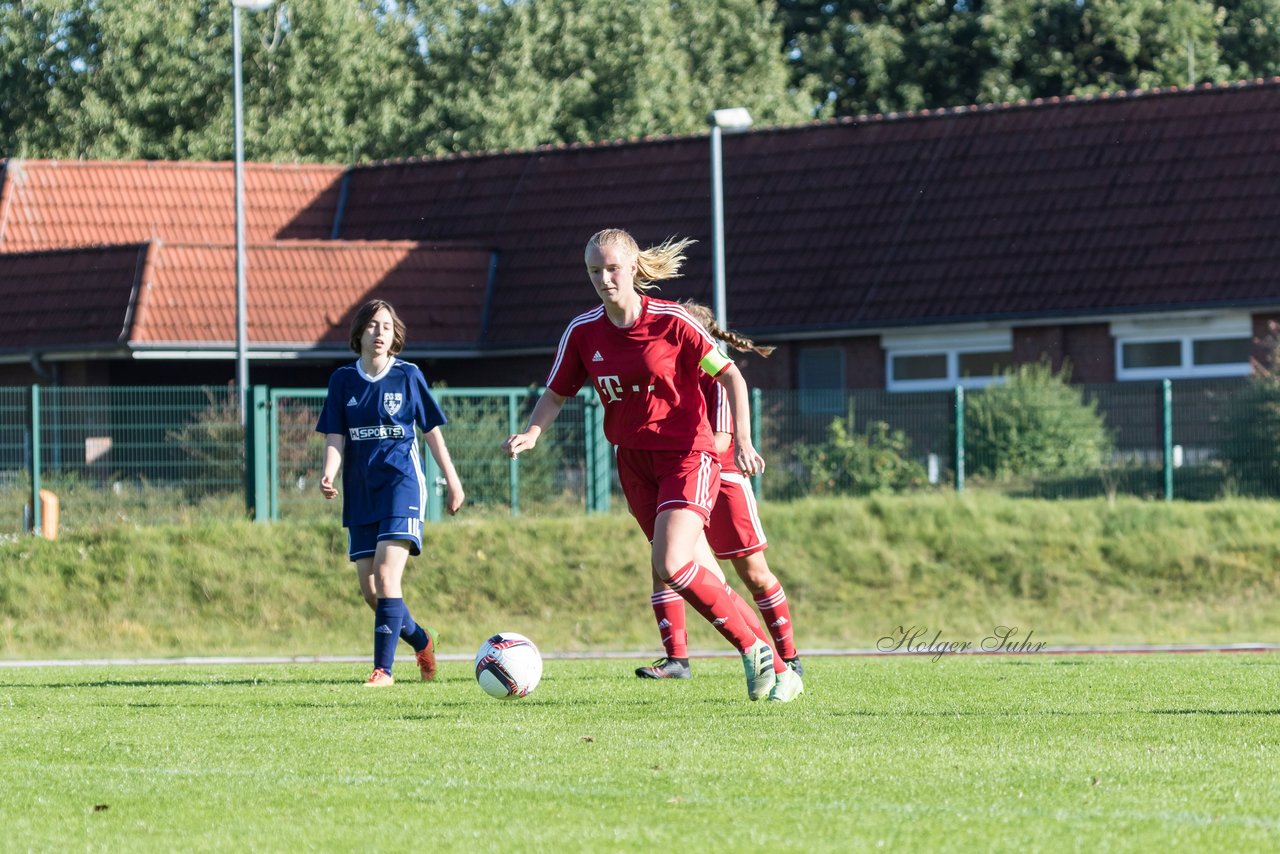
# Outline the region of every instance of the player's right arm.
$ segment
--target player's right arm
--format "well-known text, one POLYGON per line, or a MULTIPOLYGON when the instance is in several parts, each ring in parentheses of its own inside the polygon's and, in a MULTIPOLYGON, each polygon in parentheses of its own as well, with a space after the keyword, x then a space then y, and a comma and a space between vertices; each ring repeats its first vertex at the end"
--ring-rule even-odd
POLYGON ((338 433, 327 433, 325 437, 325 446, 323 468, 320 483, 320 489, 325 499, 332 499, 338 496, 338 491, 334 483, 342 464, 342 460, 345 443, 345 435, 338 433))
POLYGON ((503 452, 513 459, 520 453, 533 448, 542 432, 553 423, 558 416, 567 398, 547 388, 543 393, 536 404, 525 431, 510 436, 502 445, 503 452))
POLYGON ((576 329, 588 322, 593 313, 589 312, 571 322, 560 339, 555 360, 545 388, 535 407, 523 432, 511 435, 502 444, 502 451, 514 460, 520 452, 534 448, 541 433, 555 421, 568 397, 580 388, 587 374, 574 341, 576 329), (553 391, 553 387, 561 389, 565 394, 553 391))

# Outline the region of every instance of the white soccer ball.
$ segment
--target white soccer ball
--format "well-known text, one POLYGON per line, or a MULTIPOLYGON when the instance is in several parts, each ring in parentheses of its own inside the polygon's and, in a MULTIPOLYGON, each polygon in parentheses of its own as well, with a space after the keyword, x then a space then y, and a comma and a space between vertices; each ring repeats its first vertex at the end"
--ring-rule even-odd
POLYGON ((536 688, 541 678, 543 667, 542 657, 533 642, 523 635, 512 632, 502 632, 492 636, 482 644, 475 657, 475 675, 480 687, 491 696, 501 699, 520 698, 528 695, 536 688))

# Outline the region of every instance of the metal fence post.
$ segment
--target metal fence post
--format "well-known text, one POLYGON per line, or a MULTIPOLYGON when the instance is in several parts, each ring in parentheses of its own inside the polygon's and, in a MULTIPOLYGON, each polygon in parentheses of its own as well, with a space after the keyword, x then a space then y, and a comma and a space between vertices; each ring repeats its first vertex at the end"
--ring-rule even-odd
POLYGON ((269 504, 268 517, 270 521, 274 522, 279 520, 280 464, 280 450, 278 394, 273 388, 269 393, 269 405, 268 409, 269 427, 268 453, 269 481, 269 504))
MULTIPOLYGON (((753 388, 750 393, 751 409, 752 441, 758 453, 763 446, 762 407, 762 394, 760 388, 753 388)), ((762 474, 759 473, 753 477, 753 491, 757 502, 764 499, 764 494, 762 480, 762 474)))
MULTIPOLYGON (((508 472, 510 503, 510 512, 512 516, 519 516, 519 477, 518 462, 516 458, 511 458, 508 464, 508 472)), ((518 421, 518 401, 516 392, 508 392, 508 435, 513 435, 520 432, 518 421)))
POLYGON ((421 453, 424 465, 424 474, 427 486, 425 516, 426 521, 434 523, 441 522, 444 516, 444 504, 440 486, 444 482, 442 472, 429 449, 423 449, 421 453))
POLYGON ((1174 479, 1173 475, 1174 465, 1173 437, 1172 398, 1172 381, 1168 379, 1163 379, 1162 386, 1163 467, 1164 495, 1166 501, 1172 501, 1174 497, 1174 479))
POLYGON ((31 497, 30 532, 37 534, 42 530, 40 492, 42 488, 41 477, 41 467, 42 447, 41 443, 40 388, 39 384, 33 384, 30 391, 30 432, 31 438, 30 447, 29 470, 31 485, 31 497))
POLYGON ((270 519, 270 457, 268 446, 270 433, 269 426, 269 388, 262 385, 253 385, 250 390, 250 409, 245 425, 245 497, 247 514, 256 522, 267 523, 270 519))
POLYGON ((956 386, 954 396, 955 452, 955 488, 957 493, 963 493, 965 480, 965 440, 964 436, 965 420, 965 395, 963 386, 956 386))
POLYGON ((596 395, 588 393, 582 395, 586 492, 586 508, 588 513, 606 513, 610 507, 610 446, 603 433, 603 407, 596 395))

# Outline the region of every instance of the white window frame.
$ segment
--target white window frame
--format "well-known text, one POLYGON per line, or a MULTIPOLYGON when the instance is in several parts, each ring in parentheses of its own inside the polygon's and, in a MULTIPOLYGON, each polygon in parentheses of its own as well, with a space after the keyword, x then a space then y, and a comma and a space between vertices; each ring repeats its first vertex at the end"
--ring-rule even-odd
POLYGON ((1118 321, 1111 323, 1117 381, 1124 381, 1247 376, 1253 372, 1251 361, 1209 365, 1195 365, 1193 349, 1196 341, 1229 338, 1253 338, 1252 318, 1246 314, 1225 315, 1141 319, 1118 321), (1129 344, 1154 343, 1159 342, 1178 342, 1180 351, 1180 365, 1152 368, 1126 368, 1124 364, 1124 345, 1129 344))
POLYGON ((1012 329, 985 330, 947 331, 924 334, 918 332, 882 334, 881 343, 885 353, 885 388, 890 391, 930 391, 949 390, 959 386, 976 389, 998 382, 1000 378, 991 376, 961 377, 959 370, 960 356, 965 353, 988 352, 1007 352, 1012 356, 1012 329), (901 356, 933 356, 946 355, 947 376, 942 378, 919 380, 895 380, 893 373, 895 359, 901 356))

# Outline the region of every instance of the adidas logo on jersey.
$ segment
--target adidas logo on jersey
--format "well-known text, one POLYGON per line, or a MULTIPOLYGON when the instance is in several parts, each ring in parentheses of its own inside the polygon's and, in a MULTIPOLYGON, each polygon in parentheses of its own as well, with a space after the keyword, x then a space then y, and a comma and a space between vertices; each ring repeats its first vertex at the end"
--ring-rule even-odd
POLYGON ((357 400, 353 395, 346 405, 350 407, 359 405, 357 400))
POLYGON ((604 359, 600 352, 597 350, 592 358, 592 362, 603 362, 604 359))
POLYGON ((666 629, 671 627, 671 624, 669 620, 664 617, 658 624, 658 628, 661 630, 666 629))
POLYGON ((786 625, 789 621, 784 617, 779 617, 776 621, 770 624, 770 628, 777 628, 786 625))
POLYGON ((375 629, 375 633, 384 634, 392 634, 391 628, 385 624, 380 624, 375 629))

